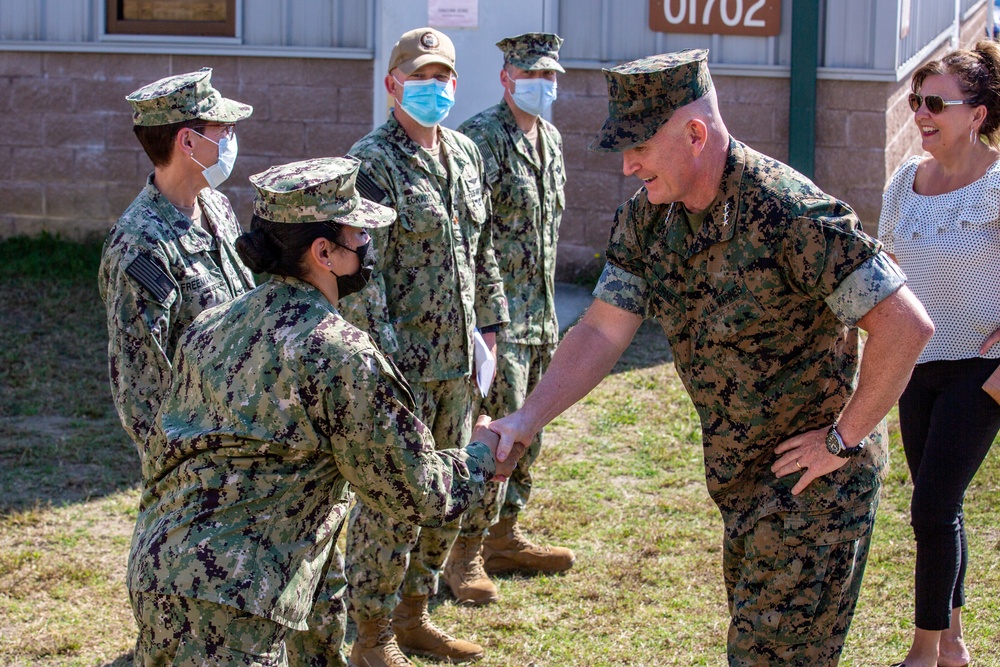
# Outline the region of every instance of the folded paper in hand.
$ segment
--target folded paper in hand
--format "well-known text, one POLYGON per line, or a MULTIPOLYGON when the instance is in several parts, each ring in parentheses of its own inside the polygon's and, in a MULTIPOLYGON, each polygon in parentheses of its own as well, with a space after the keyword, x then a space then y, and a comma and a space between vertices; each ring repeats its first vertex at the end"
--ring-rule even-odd
POLYGON ((495 375, 496 365, 496 361, 479 330, 475 328, 474 333, 474 360, 477 383, 482 397, 486 396, 489 390, 495 375))

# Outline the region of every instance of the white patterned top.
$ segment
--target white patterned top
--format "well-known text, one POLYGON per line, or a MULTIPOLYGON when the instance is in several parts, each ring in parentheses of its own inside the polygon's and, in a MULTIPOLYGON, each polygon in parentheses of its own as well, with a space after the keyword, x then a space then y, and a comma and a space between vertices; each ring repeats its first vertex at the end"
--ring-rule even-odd
MULTIPOLYGON (((915 156, 907 160, 893 176, 884 194, 878 232, 886 251, 893 254, 908 278, 907 284, 924 306, 937 328, 916 363, 938 360, 954 360, 980 357, 979 348, 987 337, 1000 326, 1000 161, 994 163, 980 179, 964 187, 940 195, 924 196, 914 192, 913 184, 918 165, 925 157, 915 156)), ((995 344, 983 357, 1000 359, 1000 344, 995 344)))

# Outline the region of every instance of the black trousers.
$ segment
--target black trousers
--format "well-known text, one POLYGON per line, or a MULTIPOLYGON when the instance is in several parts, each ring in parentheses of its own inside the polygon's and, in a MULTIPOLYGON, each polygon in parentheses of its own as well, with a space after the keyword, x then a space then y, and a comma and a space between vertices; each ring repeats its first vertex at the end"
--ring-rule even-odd
POLYGON ((951 609, 963 606, 965 601, 964 582, 968 559, 968 549, 964 524, 963 503, 966 490, 986 456, 1000 428, 1000 407, 980 386, 1000 364, 1000 360, 972 358, 953 361, 935 361, 917 365, 899 403, 900 426, 903 444, 914 487, 911 505, 911 521, 917 544, 915 576, 915 622, 917 628, 934 631, 950 627, 951 609))

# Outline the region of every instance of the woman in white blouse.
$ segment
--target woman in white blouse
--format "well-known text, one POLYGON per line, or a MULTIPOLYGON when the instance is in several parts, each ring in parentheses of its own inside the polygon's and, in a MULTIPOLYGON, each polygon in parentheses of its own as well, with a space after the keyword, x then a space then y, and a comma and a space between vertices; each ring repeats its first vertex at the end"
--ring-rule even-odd
POLYGON ((930 154, 909 158, 892 177, 883 199, 878 235, 908 277, 908 285, 925 306, 937 329, 920 357, 899 405, 902 440, 914 486, 910 520, 916 537, 914 640, 903 664, 907 667, 960 667, 971 660, 962 636, 961 617, 968 552, 962 507, 965 492, 1000 429, 1000 406, 980 387, 1000 363, 1000 119, 1000 47, 992 41, 980 41, 972 51, 961 49, 920 67, 912 76, 909 100, 925 151, 930 154))

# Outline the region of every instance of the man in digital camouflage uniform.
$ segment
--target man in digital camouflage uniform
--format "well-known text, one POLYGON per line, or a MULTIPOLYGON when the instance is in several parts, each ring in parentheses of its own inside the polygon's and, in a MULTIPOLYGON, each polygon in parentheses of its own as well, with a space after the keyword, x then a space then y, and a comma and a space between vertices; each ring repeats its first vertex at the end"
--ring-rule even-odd
POLYGON ((676 367, 701 419, 707 484, 725 523, 723 565, 731 618, 727 647, 730 666, 836 666, 857 601, 887 457, 884 417, 901 393, 916 359, 934 327, 877 241, 863 233, 857 215, 845 204, 825 194, 801 174, 731 138, 720 115, 704 49, 647 57, 605 71, 609 93, 609 118, 590 148, 623 153, 623 173, 640 177, 644 186, 617 211, 594 304, 563 340, 547 372, 519 412, 492 425, 503 436, 498 458, 509 443, 527 442, 542 426, 597 385, 627 346, 645 316, 657 318, 668 336, 676 367), (868 332, 862 359, 859 328, 868 332))
POLYGON ((109 231, 103 246, 98 278, 101 297, 107 309, 109 370, 112 394, 122 425, 141 453, 163 395, 170 383, 172 355, 182 331, 203 309, 229 301, 253 287, 253 277, 238 258, 233 245, 241 230, 227 198, 209 185, 202 171, 219 160, 218 142, 234 123, 251 115, 252 107, 223 97, 210 83, 212 69, 204 68, 196 72, 167 77, 136 90, 126 98, 133 110, 134 132, 155 166, 145 187, 109 231))
POLYGON ((190 325, 178 343, 174 378, 151 436, 142 443, 143 491, 129 557, 127 583, 138 630, 136 665, 285 665, 284 639, 292 630, 305 630, 327 561, 348 512, 348 484, 367 504, 400 520, 427 525, 448 524, 484 492, 487 480, 507 469, 494 463, 496 436, 488 431, 485 418, 475 431, 476 441, 438 452, 428 428, 419 421, 406 381, 365 334, 346 322, 335 308, 342 277, 362 268, 354 244, 364 237, 358 228, 371 229, 392 223, 394 211, 362 200, 354 189, 358 161, 341 158, 321 158, 272 168, 250 178, 256 190, 254 212, 273 226, 267 252, 281 254, 282 228, 314 223, 351 226, 352 230, 315 238, 299 255, 281 263, 298 267, 297 275, 275 275, 262 286, 226 304, 206 311, 190 325))
MULTIPOLYGON (((446 35, 430 28, 420 28, 403 34, 390 55, 385 87, 396 103, 386 123, 355 143, 350 153, 362 161, 359 183, 366 197, 397 209, 396 223, 373 234, 377 263, 371 287, 344 301, 343 311, 355 324, 367 328, 399 366, 414 390, 420 418, 430 427, 438 447, 449 448, 468 440, 473 408, 473 330, 478 325, 490 345, 495 347, 495 331, 508 320, 507 307, 494 254, 489 225, 489 200, 483 194, 483 162, 472 140, 439 124, 453 104, 456 82, 454 45, 446 35)), ((431 624, 427 610, 428 599, 437 589, 438 574, 459 531, 459 521, 439 528, 423 529, 359 502, 350 520, 347 542, 348 611, 361 628, 368 621, 392 615, 396 639, 403 650, 444 660, 461 661, 478 658, 484 653, 479 645, 453 638, 431 624), (403 596, 394 610, 397 591, 403 596)), ((351 654, 351 662, 360 667, 404 664, 387 655, 387 637, 359 635, 351 654)))
MULTIPOLYGON (((458 129, 476 142, 483 156, 492 207, 493 243, 510 311, 510 323, 497 334, 497 377, 480 411, 499 417, 519 408, 548 365, 559 338, 555 304, 555 268, 559 226, 565 205, 564 186, 566 180, 561 137, 555 126, 540 117, 556 98, 557 73, 565 71, 558 61, 558 52, 563 40, 553 33, 529 33, 503 39, 497 43, 505 58, 499 78, 504 89, 502 101, 465 121, 458 129)), ((519 513, 527 505, 532 487, 531 465, 540 453, 543 435, 539 432, 507 484, 492 484, 481 505, 472 507, 462 518, 462 531, 449 556, 444 577, 457 601, 478 606, 498 600, 498 591, 488 575, 515 571, 553 573, 570 569, 575 559, 570 549, 535 545, 527 539, 516 522, 519 513)))

